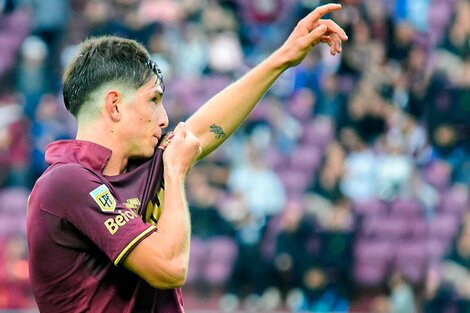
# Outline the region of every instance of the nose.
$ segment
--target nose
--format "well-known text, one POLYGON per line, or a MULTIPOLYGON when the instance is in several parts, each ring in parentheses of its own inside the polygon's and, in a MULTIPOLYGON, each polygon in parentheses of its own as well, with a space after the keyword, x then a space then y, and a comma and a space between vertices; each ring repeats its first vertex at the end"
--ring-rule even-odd
POLYGON ((161 109, 161 110, 158 114, 158 124, 160 128, 164 129, 169 126, 169 121, 167 113, 165 109, 162 104, 161 109))

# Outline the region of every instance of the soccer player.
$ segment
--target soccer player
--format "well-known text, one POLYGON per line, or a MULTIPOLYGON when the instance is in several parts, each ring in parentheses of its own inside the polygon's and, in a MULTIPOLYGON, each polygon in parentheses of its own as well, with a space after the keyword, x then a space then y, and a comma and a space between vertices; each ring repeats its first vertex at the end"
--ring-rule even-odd
POLYGON ((341 52, 341 41, 348 39, 343 30, 331 20, 321 20, 322 15, 341 9, 341 5, 329 4, 318 8, 301 20, 283 45, 269 57, 243 77, 212 98, 185 122, 178 124, 174 131, 163 136, 163 130, 168 126, 168 118, 162 103, 164 85, 161 73, 144 48, 134 41, 115 37, 105 37, 90 39, 82 43, 79 55, 73 60, 64 74, 63 89, 65 105, 78 121, 78 132, 75 140, 58 141, 48 145, 46 159, 50 166, 37 181, 31 193, 27 221, 31 281, 35 297, 41 312, 184 312, 180 287, 184 284, 188 268, 190 235, 190 219, 184 191, 185 176, 195 161, 203 157, 218 147, 245 119, 265 92, 284 70, 301 62, 311 48, 321 42, 328 43, 332 55, 341 52))

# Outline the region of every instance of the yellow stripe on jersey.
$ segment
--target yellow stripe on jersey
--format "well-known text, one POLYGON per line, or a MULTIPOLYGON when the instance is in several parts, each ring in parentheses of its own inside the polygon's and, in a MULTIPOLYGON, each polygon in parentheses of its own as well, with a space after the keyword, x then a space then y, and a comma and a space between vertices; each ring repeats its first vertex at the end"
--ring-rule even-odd
POLYGON ((117 266, 120 262, 121 260, 126 254, 139 240, 150 232, 154 230, 156 227, 152 225, 153 226, 151 226, 145 230, 130 242, 121 252, 115 260, 114 263, 117 266))
POLYGON ((160 204, 159 206, 151 201, 148 202, 146 212, 147 212, 146 217, 146 222, 156 226, 162 212, 162 208, 164 199, 164 190, 160 189, 158 194, 157 197, 160 204))

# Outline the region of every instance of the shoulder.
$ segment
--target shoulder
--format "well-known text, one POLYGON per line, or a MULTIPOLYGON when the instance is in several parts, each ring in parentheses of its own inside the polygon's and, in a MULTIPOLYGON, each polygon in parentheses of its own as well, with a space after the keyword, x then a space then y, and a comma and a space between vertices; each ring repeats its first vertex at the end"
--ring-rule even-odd
POLYGON ((94 189, 103 183, 101 178, 94 172, 78 164, 60 164, 48 169, 38 180, 35 185, 31 194, 31 200, 35 199, 36 200, 47 207, 56 207, 61 204, 76 204, 94 189))
POLYGON ((36 184, 44 184, 50 187, 55 187, 64 190, 71 189, 76 191, 81 189, 89 183, 93 183, 100 182, 101 179, 98 174, 87 168, 75 163, 69 164, 62 164, 56 165, 46 171, 41 177, 36 184))

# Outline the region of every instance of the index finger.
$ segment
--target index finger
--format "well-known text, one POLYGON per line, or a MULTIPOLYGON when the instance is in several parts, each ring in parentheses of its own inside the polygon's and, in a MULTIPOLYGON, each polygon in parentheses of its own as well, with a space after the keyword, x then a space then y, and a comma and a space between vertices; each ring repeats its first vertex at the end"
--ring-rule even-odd
POLYGON ((180 136, 184 138, 186 135, 186 126, 184 122, 179 122, 175 129, 174 130, 174 136, 176 135, 180 136))
POLYGON ((317 22, 320 18, 329 13, 340 10, 342 8, 341 4, 327 4, 318 7, 306 16, 303 20, 304 21, 310 25, 313 23, 317 22))

